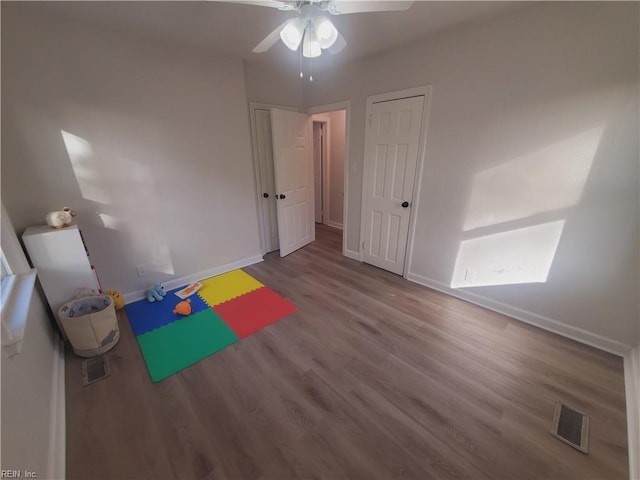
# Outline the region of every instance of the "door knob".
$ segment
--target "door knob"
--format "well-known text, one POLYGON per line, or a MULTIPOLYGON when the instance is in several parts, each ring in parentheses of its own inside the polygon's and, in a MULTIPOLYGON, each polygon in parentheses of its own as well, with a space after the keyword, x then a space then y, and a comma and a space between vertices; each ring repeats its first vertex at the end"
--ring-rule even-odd
POLYGON ((280 194, 279 197, 280 199, 284 199, 287 197, 283 194, 280 194))
POLYGON ((269 194, 265 192, 264 194, 263 192, 263 197, 265 198, 269 198, 269 194))
POLYGON ((406 201, 405 201, 400 205, 404 208, 407 208, 409 205, 410 204, 406 201))

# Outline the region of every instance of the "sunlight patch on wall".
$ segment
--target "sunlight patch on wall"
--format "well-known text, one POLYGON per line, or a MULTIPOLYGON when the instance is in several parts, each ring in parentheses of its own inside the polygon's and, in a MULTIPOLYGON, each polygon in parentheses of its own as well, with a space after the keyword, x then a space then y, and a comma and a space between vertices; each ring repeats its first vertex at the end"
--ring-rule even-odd
POLYGON ((113 230, 119 230, 123 229, 122 221, 113 216, 105 213, 97 213, 103 223, 104 227, 113 230))
POLYGON ((164 228, 166 224, 166 216, 156 193, 153 171, 149 166, 134 160, 121 158, 122 165, 121 170, 128 172, 126 181, 127 187, 127 203, 122 205, 123 209, 123 215, 127 215, 131 224, 135 226, 131 235, 136 245, 144 245, 144 253, 136 260, 147 265, 149 271, 163 273, 171 275, 175 274, 170 249, 165 239, 164 228))
POLYGON ((159 272, 171 275, 175 274, 171 259, 170 251, 166 243, 156 243, 151 246, 148 268, 152 271, 159 272))
POLYGON ((458 251, 451 286, 453 288, 529 283, 541 283, 546 282, 564 226, 565 220, 552 222, 475 238, 461 242, 458 251))
POLYGON ((170 249, 165 240, 164 230, 165 220, 156 191, 152 169, 148 166, 122 156, 104 148, 100 149, 81 137, 62 130, 61 134, 82 195, 85 199, 98 203, 98 211, 94 212, 100 219, 105 229, 126 232, 132 244, 132 250, 140 252, 134 260, 136 264, 145 264, 150 272, 157 272, 171 275, 175 274, 170 249))
POLYGON ((465 231, 524 218, 537 214, 568 207, 577 204, 581 197, 604 127, 598 126, 482 172, 475 176, 463 229, 465 231))
POLYGON ((77 136, 65 131, 61 131, 62 137, 75 175, 83 197, 90 200, 106 205, 111 203, 110 197, 102 184, 102 179, 99 170, 99 165, 90 142, 81 137, 77 136))

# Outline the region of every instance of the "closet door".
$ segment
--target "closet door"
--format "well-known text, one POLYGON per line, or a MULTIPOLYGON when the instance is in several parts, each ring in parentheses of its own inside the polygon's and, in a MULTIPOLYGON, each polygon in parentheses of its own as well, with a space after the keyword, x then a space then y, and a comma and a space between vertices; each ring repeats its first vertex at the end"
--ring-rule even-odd
POLYGON ((404 274, 404 267, 409 229, 410 214, 417 163, 417 159, 424 103, 424 95, 409 98, 373 103, 369 112, 370 122, 367 131, 365 147, 365 200, 363 209, 364 221, 363 238, 364 242, 363 261, 400 275, 404 274))
POLYGON ((258 184, 259 196, 258 200, 262 240, 266 254, 279 249, 279 242, 276 203, 276 196, 272 139, 271 116, 269 109, 255 109, 255 152, 258 165, 258 184))

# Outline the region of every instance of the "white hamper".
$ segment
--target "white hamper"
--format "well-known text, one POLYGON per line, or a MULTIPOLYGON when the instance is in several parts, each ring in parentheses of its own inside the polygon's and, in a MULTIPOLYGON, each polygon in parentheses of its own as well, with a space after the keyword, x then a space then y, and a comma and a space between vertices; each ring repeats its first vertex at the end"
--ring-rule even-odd
POLYGON ((119 339, 119 329, 113 299, 107 295, 91 295, 81 298, 77 298, 64 304, 59 310, 59 319, 76 355, 84 357, 90 357, 102 354, 115 346, 119 339))

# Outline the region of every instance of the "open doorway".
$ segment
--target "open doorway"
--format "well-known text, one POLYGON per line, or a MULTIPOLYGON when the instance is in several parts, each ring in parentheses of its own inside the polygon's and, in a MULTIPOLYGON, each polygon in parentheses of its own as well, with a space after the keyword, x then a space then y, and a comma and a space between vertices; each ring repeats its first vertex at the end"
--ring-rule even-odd
MULTIPOLYGON (((349 119, 350 103, 345 101, 334 104, 314 107, 304 112, 308 119, 308 162, 309 185, 314 184, 313 139, 313 129, 314 119, 321 125, 318 130, 323 132, 319 137, 320 152, 319 161, 318 190, 319 196, 317 202, 320 207, 317 218, 320 225, 329 230, 339 229, 342 243, 342 254, 357 259, 357 253, 346 250, 346 235, 341 234, 348 229, 345 212, 348 201, 348 183, 349 119)), ((277 202, 290 196, 283 192, 276 192, 276 179, 274 149, 274 132, 272 126, 272 112, 279 110, 286 110, 296 112, 295 108, 250 102, 250 116, 256 185, 256 201, 261 249, 263 254, 278 250, 282 253, 279 220, 280 216, 277 211, 277 202)), ((315 214, 316 199, 312 193, 311 198, 312 204, 308 214, 293 217, 305 219, 313 224, 316 219, 315 214)))
POLYGON ((314 180, 315 192, 315 222, 343 230, 344 192, 344 178, 346 147, 346 109, 312 114, 313 131, 314 180))

